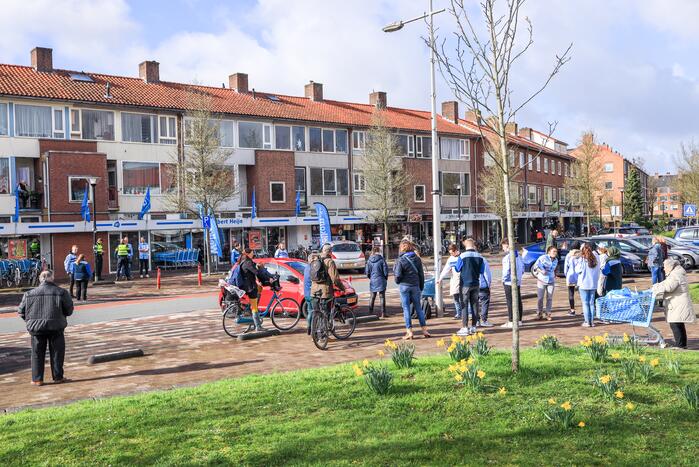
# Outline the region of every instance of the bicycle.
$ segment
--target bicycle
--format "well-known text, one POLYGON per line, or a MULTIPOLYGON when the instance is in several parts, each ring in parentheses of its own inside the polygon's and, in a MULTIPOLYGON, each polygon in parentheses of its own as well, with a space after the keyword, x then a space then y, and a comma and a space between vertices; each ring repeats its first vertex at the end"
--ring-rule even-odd
POLYGON ((311 335, 314 345, 320 350, 326 350, 329 338, 331 334, 338 340, 344 340, 349 338, 353 333, 356 327, 356 317, 353 309, 347 305, 342 305, 337 302, 334 297, 330 299, 321 299, 321 310, 316 310, 312 313, 311 328, 311 335), (327 304, 330 300, 332 303, 332 308, 328 316, 327 304))
MULTIPOLYGON (((219 281, 219 286, 225 288, 231 298, 231 301, 224 301, 222 316, 222 325, 225 333, 234 338, 240 335, 252 331, 255 327, 249 302, 245 304, 242 300, 245 294, 242 290, 223 281, 219 281)), ((275 327, 281 331, 287 331, 293 329, 299 322, 301 315, 300 305, 296 300, 290 297, 282 297, 279 282, 279 276, 277 273, 271 282, 270 287, 273 292, 272 296, 264 311, 259 313, 260 319, 269 317, 275 327)))

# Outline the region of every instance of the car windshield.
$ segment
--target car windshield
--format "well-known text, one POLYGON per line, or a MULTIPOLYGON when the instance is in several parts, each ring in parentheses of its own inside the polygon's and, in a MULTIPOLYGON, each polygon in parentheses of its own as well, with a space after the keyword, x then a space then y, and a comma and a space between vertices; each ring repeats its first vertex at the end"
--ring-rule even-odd
POLYGON ((360 251, 360 248, 358 244, 352 243, 340 243, 342 244, 337 244, 332 247, 332 251, 335 252, 356 252, 360 251))
POLYGON ((634 248, 642 250, 648 249, 649 248, 640 243, 634 240, 625 239, 623 243, 627 244, 633 247, 634 248))
POLYGON ((305 268, 307 267, 307 263, 298 261, 287 261, 289 262, 285 262, 285 264, 293 269, 297 272, 303 275, 305 272, 305 268))

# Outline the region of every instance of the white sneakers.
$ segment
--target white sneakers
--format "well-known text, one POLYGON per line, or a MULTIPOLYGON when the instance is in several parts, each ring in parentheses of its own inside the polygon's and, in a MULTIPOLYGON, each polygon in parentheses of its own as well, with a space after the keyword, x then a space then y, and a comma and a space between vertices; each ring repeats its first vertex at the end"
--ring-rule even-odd
POLYGON ((458 335, 456 336, 467 336, 470 334, 470 330, 468 327, 464 327, 458 330, 456 334, 458 335))
POLYGON ((513 323, 510 321, 507 322, 500 327, 505 328, 511 329, 513 327, 513 323))
POLYGON ((485 327, 493 327, 493 324, 486 320, 486 321, 481 322, 480 326, 485 327))

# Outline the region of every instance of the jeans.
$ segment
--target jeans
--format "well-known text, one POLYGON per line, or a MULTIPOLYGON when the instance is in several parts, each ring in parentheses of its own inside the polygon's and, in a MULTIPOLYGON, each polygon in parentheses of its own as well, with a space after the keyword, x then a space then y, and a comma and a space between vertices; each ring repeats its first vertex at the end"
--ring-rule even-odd
POLYGON ((130 269, 130 259, 126 256, 119 256, 117 264, 117 278, 121 277, 125 277, 129 279, 131 278, 130 269))
POLYGON ((31 335, 31 341, 32 353, 31 357, 32 377, 32 381, 43 381, 44 377, 44 368, 47 343, 49 348, 52 377, 54 381, 63 379, 63 368, 65 352, 65 341, 63 331, 53 331, 51 332, 39 333, 31 335))
MULTIPOLYGON (((513 293, 511 284, 503 284, 508 314, 508 321, 511 322, 513 321, 513 301, 512 297, 513 293)), ((521 288, 518 295, 519 317, 518 321, 520 321, 523 314, 523 309, 521 295, 521 288)))
POLYGON ((425 327, 426 325, 425 316, 420 303, 421 291, 419 287, 415 285, 401 285, 399 287, 401 302, 406 328, 411 329, 412 328, 411 315, 411 304, 414 307, 421 327, 425 327))
POLYGON ((681 322, 671 322, 669 324, 673 334, 674 342, 674 346, 682 348, 687 348, 687 335, 686 330, 685 323, 681 322))
POLYGON ((74 290, 75 284, 75 280, 74 275, 73 273, 69 273, 70 285, 69 289, 71 297, 74 298, 75 298, 74 290))
POLYGON ((100 281, 102 277, 103 261, 103 255, 101 254, 96 254, 95 259, 95 277, 94 275, 95 280, 100 281))
POLYGON ((570 285, 566 288, 568 288, 568 297, 570 310, 574 310, 575 308, 575 285, 570 285))
POLYGON ((85 278, 87 279, 77 280, 75 281, 76 287, 76 299, 86 301, 87 291, 89 279, 85 278))
POLYGON ((386 309, 386 305, 385 290, 378 292, 371 292, 371 296, 369 309, 369 313, 373 315, 374 306, 377 293, 380 297, 381 303, 381 317, 385 316, 386 309))
POLYGON ((658 266, 651 266, 650 271, 651 269, 651 274, 652 284, 657 284, 655 283, 662 282, 665 278, 665 276, 663 268, 658 266))
POLYGON ((544 311, 544 297, 546 294, 546 313, 549 314, 551 313, 553 294, 555 288, 555 284, 546 284, 539 281, 537 283, 537 309, 539 314, 542 314, 544 311))
POLYGON ((148 275, 148 265, 149 261, 146 257, 145 259, 139 258, 139 275, 148 275))
POLYGON ((462 327, 468 327, 469 307, 470 310, 472 326, 477 326, 478 318, 478 309, 479 287, 478 285, 474 286, 463 286, 461 290, 462 300, 462 327))
POLYGON ((490 288, 481 288, 478 295, 480 308, 480 322, 486 322, 488 317, 489 308, 490 300, 490 288))
POLYGON ((595 298, 596 290, 589 290, 581 289, 579 290, 582 302, 584 321, 589 324, 592 324, 594 318, 595 310, 595 298))
POLYGON ((461 318, 462 312, 463 307, 462 304, 461 294, 456 294, 452 295, 453 300, 454 302, 455 314, 455 318, 461 318))

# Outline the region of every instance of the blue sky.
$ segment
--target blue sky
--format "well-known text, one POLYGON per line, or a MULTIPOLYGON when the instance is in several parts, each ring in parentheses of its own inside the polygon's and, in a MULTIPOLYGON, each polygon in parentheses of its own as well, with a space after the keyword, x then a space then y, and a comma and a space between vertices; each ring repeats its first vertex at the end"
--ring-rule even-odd
MULTIPOLYGON (((424 12, 427 0, 259 0, 217 1, 195 0, 151 1, 100 0, 4 0, 0 28, 4 32, 0 47, 0 63, 29 64, 29 50, 36 45, 53 47, 56 67, 136 76, 138 62, 148 59, 161 61, 161 79, 219 85, 233 72, 248 72, 251 88, 288 94, 301 94, 309 79, 323 83, 326 98, 364 102, 372 90, 387 90, 389 105, 428 109, 429 101, 428 51, 419 37, 425 34, 425 23, 415 23, 394 34, 381 33, 381 25, 424 12)), ((544 76, 555 54, 573 41, 572 60, 544 93, 516 117, 519 124, 545 130, 549 121, 559 122, 555 136, 575 146, 582 131, 592 129, 603 140, 628 157, 642 157, 649 171, 668 171, 681 142, 691 142, 696 132, 695 109, 699 108, 699 20, 699 0, 528 0, 523 12, 533 20, 535 45, 515 71, 513 85, 515 97, 526 95, 544 76)), ((438 18, 439 34, 445 36, 453 29, 453 20, 445 13, 438 18)), ((438 90, 439 102, 452 99, 450 91, 440 76, 438 90)), ((434 0, 436 8, 449 6, 449 0, 434 0)))

